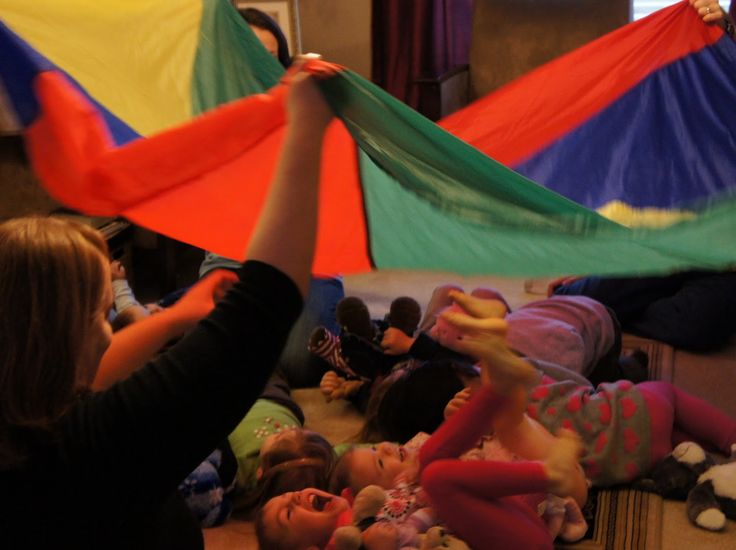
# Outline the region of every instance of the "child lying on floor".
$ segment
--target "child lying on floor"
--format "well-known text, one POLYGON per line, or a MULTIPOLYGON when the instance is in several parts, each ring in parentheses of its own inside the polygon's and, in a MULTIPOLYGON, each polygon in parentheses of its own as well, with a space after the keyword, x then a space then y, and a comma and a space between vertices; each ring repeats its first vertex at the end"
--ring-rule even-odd
MULTIPOLYGON (((471 292, 474 296, 487 299, 489 304, 494 304, 497 316, 505 316, 509 326, 507 337, 511 348, 519 355, 546 365, 557 365, 564 370, 585 376, 595 384, 624 378, 638 382, 646 379, 646 357, 642 354, 620 358, 621 346, 620 329, 614 315, 603 305, 587 297, 555 297, 526 304, 512 312, 503 297, 493 289, 479 288, 471 292)), ((369 333, 364 327, 372 325, 367 308, 357 297, 347 297, 342 302, 352 301, 348 313, 340 324, 344 329, 339 337, 323 331, 309 344, 314 353, 330 352, 324 356, 334 367, 322 377, 320 387, 327 400, 348 397, 365 413, 372 394, 393 367, 406 358, 426 360, 448 359, 457 362, 470 361, 467 357, 446 348, 438 342, 437 314, 453 305, 448 293, 462 289, 453 285, 444 285, 435 289, 424 316, 414 337, 415 324, 384 325, 378 333, 371 331, 373 342, 357 336, 354 332, 369 333), (371 375, 367 366, 373 365, 380 376, 371 375)), ((404 297, 394 302, 410 300, 404 297)))
POLYGON ((385 330, 390 328, 409 337, 416 331, 421 315, 420 305, 413 299, 408 297, 399 297, 392 301, 389 312, 383 320, 373 320, 365 304, 359 298, 350 296, 339 300, 334 313, 341 332, 335 335, 325 327, 319 327, 312 332, 307 348, 315 355, 325 360, 334 370, 327 371, 322 378, 320 386, 328 401, 335 399, 347 398, 363 413, 373 389, 395 366, 409 357, 398 354, 384 354, 380 344, 385 330))
MULTIPOLYGON (((681 441, 693 440, 728 455, 736 437, 736 421, 709 404, 666 382, 646 382, 634 385, 629 380, 601 384, 597 389, 574 380, 555 381, 545 375, 541 384, 530 391, 527 414, 552 433, 561 428, 572 429, 580 435, 586 453, 582 461, 587 476, 595 486, 607 486, 629 482, 646 473, 681 441)), ((376 412, 373 418, 375 431, 391 433, 395 425, 406 431, 411 429, 410 421, 417 417, 412 409, 423 405, 406 403, 409 389, 414 396, 418 388, 411 386, 416 373, 410 372, 402 375, 410 382, 390 385, 377 395, 381 399, 371 405, 376 412)), ((480 316, 495 309, 488 302, 454 291, 452 296, 462 309, 480 316)), ((450 402, 445 414, 451 414, 466 401, 472 392, 471 388, 460 391, 450 402)), ((439 405, 432 403, 434 410, 424 408, 421 415, 430 416, 439 414, 439 405)), ((459 344, 442 342, 456 349, 459 344)), ((512 447, 517 454, 525 455, 512 447)))
POLYGON ((271 378, 261 396, 223 444, 181 483, 178 489, 203 527, 219 525, 227 519, 233 506, 250 511, 257 509, 274 496, 308 487, 327 489, 329 474, 337 458, 331 444, 317 433, 303 428, 304 416, 300 407, 291 398, 289 387, 278 371, 271 378))
MULTIPOLYGON (((481 358, 482 388, 467 407, 463 408, 446 423, 416 452, 403 447, 384 445, 379 448, 354 450, 343 460, 355 488, 374 483, 390 489, 398 477, 406 494, 407 512, 426 505, 418 480, 441 520, 473 547, 499 547, 552 548, 552 540, 547 527, 537 514, 537 506, 546 501, 549 491, 563 498, 573 494, 576 504, 582 504, 586 497, 585 481, 577 462, 579 444, 575 435, 564 430, 558 439, 524 419, 523 412, 526 386, 537 377, 537 371, 506 348, 502 338, 507 324, 498 318, 483 326, 484 335, 472 347, 467 340, 453 343, 460 351, 481 358), (491 425, 505 444, 509 437, 532 461, 506 462, 492 461, 460 462, 456 458, 473 446, 491 425)), ((267 503, 257 518, 257 531, 262 549, 328 547, 333 530, 350 519, 350 505, 344 498, 309 490, 278 496, 267 503)), ((398 531, 385 528, 379 523, 365 531, 366 542, 374 536, 389 537, 387 549, 413 542, 398 539, 398 531)))

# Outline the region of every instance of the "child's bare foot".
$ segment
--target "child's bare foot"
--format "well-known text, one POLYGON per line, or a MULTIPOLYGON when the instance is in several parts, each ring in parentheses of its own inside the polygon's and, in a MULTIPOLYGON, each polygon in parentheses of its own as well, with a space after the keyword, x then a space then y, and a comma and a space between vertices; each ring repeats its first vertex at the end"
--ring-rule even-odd
POLYGON ((526 360, 515 354, 504 345, 505 349, 500 349, 492 356, 488 356, 480 361, 481 373, 481 382, 488 380, 493 386, 497 393, 505 395, 519 389, 526 390, 538 384, 540 380, 540 372, 526 360))
MULTIPOLYGON (((508 321, 497 317, 476 317, 462 310, 457 312, 450 308, 441 314, 438 323, 443 322, 453 330, 459 333, 460 337, 439 342, 454 350, 466 354, 479 360, 481 368, 481 383, 491 383, 499 394, 507 394, 520 387, 525 388, 531 387, 539 382, 539 372, 527 361, 521 358, 508 347, 505 337, 508 329, 508 321)), ((450 294, 458 295, 454 291, 450 294)))
POLYGON ((582 445, 579 436, 571 430, 561 429, 558 433, 555 441, 550 448, 549 454, 544 463, 544 468, 549 480, 549 492, 564 498, 570 495, 576 488, 576 483, 579 473, 578 459, 582 449, 582 445))
POLYGON ((471 316, 478 318, 504 318, 508 311, 506 304, 502 301, 497 299, 491 299, 467 294, 454 290, 449 293, 450 298, 471 316))

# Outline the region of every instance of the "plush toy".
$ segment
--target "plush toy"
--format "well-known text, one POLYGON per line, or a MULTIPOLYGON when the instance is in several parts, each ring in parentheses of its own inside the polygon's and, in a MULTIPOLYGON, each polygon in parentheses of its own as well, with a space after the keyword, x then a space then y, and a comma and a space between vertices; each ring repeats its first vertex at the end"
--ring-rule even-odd
POLYGON ((387 498, 387 494, 384 489, 376 485, 369 485, 360 491, 356 496, 353 502, 352 508, 353 516, 353 525, 339 527, 333 534, 334 546, 335 550, 358 550, 362 544, 362 531, 369 526, 369 525, 381 509, 387 498))
POLYGON ((667 498, 686 500, 686 509, 688 517, 695 525, 708 530, 717 531, 725 527, 727 518, 736 520, 736 445, 732 446, 731 462, 716 464, 713 458, 695 442, 682 442, 670 454, 653 469, 650 478, 637 483, 638 488, 655 492, 667 498))
POLYGON ((448 534, 446 530, 438 526, 434 526, 428 530, 426 534, 420 535, 421 543, 418 550, 470 550, 466 543, 456 537, 448 534))
MULTIPOLYGON (((339 527, 333 534, 331 547, 337 550, 359 550, 362 545, 363 531, 372 525, 388 500, 393 503, 392 496, 395 491, 387 491, 376 485, 369 485, 357 494, 352 505, 353 520, 352 525, 339 527)), ((433 550, 437 549, 464 550, 470 550, 467 545, 438 526, 432 526, 426 533, 416 537, 419 541, 419 547, 399 543, 401 550, 433 550)), ((428 512, 428 508, 420 508, 406 518, 403 522, 403 528, 397 525, 400 532, 399 541, 409 533, 416 533, 417 525, 423 525, 432 514, 428 512)))

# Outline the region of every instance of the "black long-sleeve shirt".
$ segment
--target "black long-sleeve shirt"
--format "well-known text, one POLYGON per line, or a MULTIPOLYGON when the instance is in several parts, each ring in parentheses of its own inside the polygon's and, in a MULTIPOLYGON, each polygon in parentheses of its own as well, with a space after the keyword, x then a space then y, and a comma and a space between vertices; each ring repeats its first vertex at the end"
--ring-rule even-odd
POLYGON ((297 288, 287 276, 267 264, 251 261, 242 266, 240 280, 208 317, 174 347, 125 380, 104 391, 80 400, 58 423, 53 441, 33 446, 30 457, 21 468, 0 473, 0 548, 202 548, 201 531, 176 495, 176 487, 238 423, 262 391, 303 303, 297 288))

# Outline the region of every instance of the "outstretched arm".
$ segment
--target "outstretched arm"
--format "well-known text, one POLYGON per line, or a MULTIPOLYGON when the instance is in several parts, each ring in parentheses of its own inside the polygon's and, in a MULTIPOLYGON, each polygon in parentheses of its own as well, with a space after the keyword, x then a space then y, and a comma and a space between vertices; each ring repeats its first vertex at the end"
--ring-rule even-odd
MULTIPOLYGON (((248 259, 258 260, 276 267, 296 283, 304 297, 307 293, 316 237, 317 201, 322 142, 327 125, 333 116, 309 74, 300 71, 293 78, 288 99, 288 113, 289 123, 276 174, 264 210, 259 219, 246 255, 248 259)), ((163 312, 127 327, 115 334, 111 346, 103 357, 93 385, 93 390, 101 390, 126 377, 141 367, 171 339, 182 335, 212 310, 214 304, 237 279, 235 274, 221 270, 202 280, 175 305, 163 312)))
POLYGON ((125 378, 143 366, 172 339, 179 337, 195 326, 197 322, 208 314, 237 279, 236 274, 226 270, 221 270, 212 273, 192 287, 175 305, 155 315, 147 317, 122 329, 114 334, 110 346, 102 357, 97 373, 92 385, 94 391, 104 390, 116 382, 125 378))
POLYGON ((323 138, 333 114, 318 90, 313 77, 300 71, 292 79, 287 108, 289 122, 279 164, 265 205, 247 250, 246 259, 262 261, 275 267, 290 277, 296 284, 303 296, 307 294, 316 238, 319 171, 323 138))

